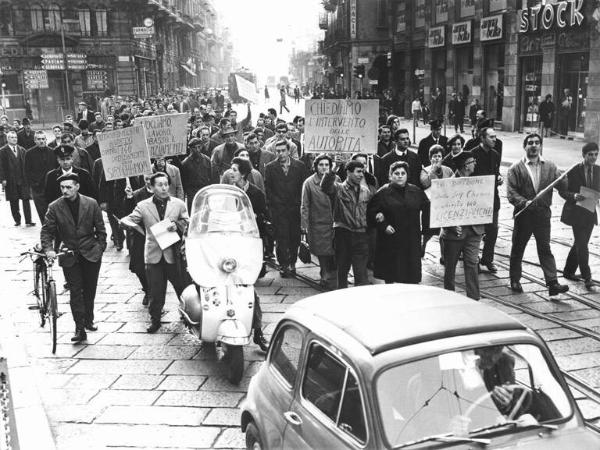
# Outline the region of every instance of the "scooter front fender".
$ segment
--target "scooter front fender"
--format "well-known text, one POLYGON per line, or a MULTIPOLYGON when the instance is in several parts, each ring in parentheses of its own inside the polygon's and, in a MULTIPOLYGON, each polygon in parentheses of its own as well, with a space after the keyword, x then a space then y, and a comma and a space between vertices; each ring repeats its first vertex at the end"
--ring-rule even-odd
POLYGON ((251 330, 248 330, 240 320, 236 319, 226 319, 219 325, 217 333, 217 340, 228 345, 232 345, 241 346, 249 344, 250 340, 251 330))

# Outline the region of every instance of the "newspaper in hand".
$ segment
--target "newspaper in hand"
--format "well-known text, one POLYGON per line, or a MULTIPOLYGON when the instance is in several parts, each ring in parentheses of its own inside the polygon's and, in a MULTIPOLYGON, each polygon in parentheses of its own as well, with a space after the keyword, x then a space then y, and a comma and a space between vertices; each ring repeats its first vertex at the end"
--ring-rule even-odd
POLYGON ((162 251, 179 241, 180 237, 176 231, 169 231, 168 229, 174 223, 169 219, 165 219, 153 225, 150 229, 158 244, 162 251))

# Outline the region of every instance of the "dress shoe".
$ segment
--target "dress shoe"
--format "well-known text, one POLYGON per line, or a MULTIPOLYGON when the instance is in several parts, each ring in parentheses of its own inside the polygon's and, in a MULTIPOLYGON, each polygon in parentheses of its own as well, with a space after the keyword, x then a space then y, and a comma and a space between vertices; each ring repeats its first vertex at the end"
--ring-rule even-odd
POLYGON ((593 279, 586 279, 585 282, 585 288, 589 290, 593 288, 594 284, 592 280, 593 279))
POLYGON ((151 297, 150 294, 146 293, 144 296, 142 303, 143 306, 148 306, 148 305, 150 302, 151 297))
POLYGON ((296 275, 296 268, 294 264, 293 264, 289 266, 289 273, 292 275, 296 275))
POLYGON ((15 222, 14 225, 15 227, 19 227, 21 224, 19 222, 15 222))
POLYGON ((286 278, 290 277, 291 274, 287 266, 282 266, 280 270, 279 270, 281 278, 286 278))
POLYGON ((27 222, 26 225, 28 227, 32 227, 36 225, 36 223, 32 222, 27 222))
POLYGON ((84 329, 83 328, 80 328, 76 329, 75 333, 71 339, 71 342, 78 343, 87 340, 87 335, 84 329))
POLYGON ((489 263, 480 262, 480 265, 484 266, 490 273, 497 273, 498 270, 494 263, 495 262, 487 262, 489 263))
POLYGON ((84 329, 90 331, 94 332, 98 330, 98 327, 92 322, 87 322, 89 323, 85 324, 84 329))
POLYGON ((521 284, 519 281, 513 280, 510 283, 510 287, 513 292, 518 293, 523 293, 523 289, 521 284))
POLYGON ((549 295, 552 296, 558 295, 558 294, 567 292, 570 288, 566 285, 561 285, 556 281, 549 285, 549 295))
POLYGON ((573 281, 580 281, 581 279, 579 276, 574 273, 563 271, 563 278, 573 281))
POLYGON ((253 342, 260 347, 260 348, 263 352, 267 352, 268 351, 269 343, 265 337, 262 331, 262 329, 258 328, 257 327, 254 331, 253 342))
POLYGON ((154 333, 160 329, 161 325, 160 321, 152 321, 151 325, 147 328, 147 332, 150 333, 154 333))

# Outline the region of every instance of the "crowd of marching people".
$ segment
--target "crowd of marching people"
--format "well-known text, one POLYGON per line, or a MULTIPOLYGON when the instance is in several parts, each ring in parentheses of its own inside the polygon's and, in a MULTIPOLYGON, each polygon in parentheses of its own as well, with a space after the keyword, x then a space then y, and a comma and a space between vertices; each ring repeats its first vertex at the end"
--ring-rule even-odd
MULTIPOLYGON (((70 290, 72 312, 76 324, 75 343, 86 339, 86 330, 94 330, 93 303, 107 233, 101 211, 108 217, 111 241, 118 252, 128 246, 131 271, 138 277, 151 318, 150 333, 158 330, 168 280, 178 295, 183 291, 185 274, 175 246, 161 251, 149 230, 156 222, 171 218, 171 229, 184 237, 194 196, 203 187, 217 183, 233 184, 245 191, 251 201, 264 243, 264 259, 276 259, 281 277, 293 277, 302 241, 319 260, 321 284, 328 289, 346 288, 351 268, 355 285, 369 284, 369 274, 388 283, 420 283, 422 275, 421 265, 429 240, 437 235, 446 289, 455 290, 455 269, 462 258, 467 296, 478 301, 480 271, 495 273, 494 252, 498 233, 499 187, 506 182, 508 199, 516 213, 510 262, 510 287, 520 293, 521 262, 527 241, 534 236, 550 295, 568 291, 568 286, 558 283, 556 264, 550 248, 550 210, 553 186, 566 200, 562 220, 573 227, 575 243, 564 268, 565 278, 580 279, 575 273, 578 266, 587 288, 592 286, 586 248, 597 216, 574 205, 583 199, 581 185, 600 192, 600 173, 596 161, 599 146, 593 142, 583 146, 583 161, 564 177, 554 164, 541 156, 542 137, 534 132, 523 140, 524 156, 509 169, 506 179, 501 176, 502 144, 492 124, 481 111, 474 124, 474 136, 466 142, 461 133, 448 138, 441 134, 443 123, 437 119, 430 121, 431 133, 419 142, 417 152, 410 149, 411 137, 395 114, 380 119, 379 138, 374 154, 316 154, 303 151, 304 117, 283 120, 273 107, 253 118, 249 104, 242 119, 220 91, 213 96, 172 95, 143 101, 105 98, 93 112, 82 101, 78 114, 53 127, 51 143, 44 131, 33 131, 30 118, 10 124, 6 116, 0 117, 0 176, 16 227, 22 225, 21 205, 26 226, 35 226, 29 202, 32 198, 41 226, 42 249, 52 258, 62 240, 76 254, 60 261, 70 290), (98 135, 134 125, 138 117, 177 113, 188 113, 187 154, 152 160, 152 174, 107 182, 104 173, 98 135), (489 224, 434 228, 429 226, 430 206, 426 192, 436 178, 494 176, 493 217, 489 224), (134 231, 137 226, 145 230, 145 236, 134 231)), ((261 348, 267 344, 258 326, 253 339, 261 348)), ((462 131, 463 125, 459 120, 454 126, 462 131)), ((264 264, 261 276, 268 270, 264 264)))

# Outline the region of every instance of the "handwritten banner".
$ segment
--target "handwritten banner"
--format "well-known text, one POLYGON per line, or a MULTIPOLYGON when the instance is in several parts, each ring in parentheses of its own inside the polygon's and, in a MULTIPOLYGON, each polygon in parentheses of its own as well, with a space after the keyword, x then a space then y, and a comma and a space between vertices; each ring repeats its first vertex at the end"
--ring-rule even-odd
POLYGON ((137 118, 135 120, 136 126, 140 125, 144 127, 145 131, 146 140, 151 158, 179 155, 186 153, 187 143, 187 128, 188 114, 184 113, 182 114, 170 114, 137 118))
POLYGON ((148 174, 152 172, 151 164, 143 127, 127 127, 119 130, 98 134, 98 140, 105 176, 107 181, 141 175, 148 174))
POLYGON ((358 152, 375 154, 377 150, 377 132, 379 112, 379 100, 307 100, 305 106, 305 151, 311 153, 328 153, 335 152, 352 154, 358 152))
POLYGON ((256 91, 256 86, 249 81, 238 75, 235 75, 236 82, 239 95, 244 98, 248 101, 252 103, 258 103, 258 95, 256 91))
POLYGON ((493 218, 494 190, 494 175, 489 176, 467 177, 438 179, 432 180, 432 185, 429 191, 431 204, 430 224, 431 228, 484 224, 491 223, 493 218))

